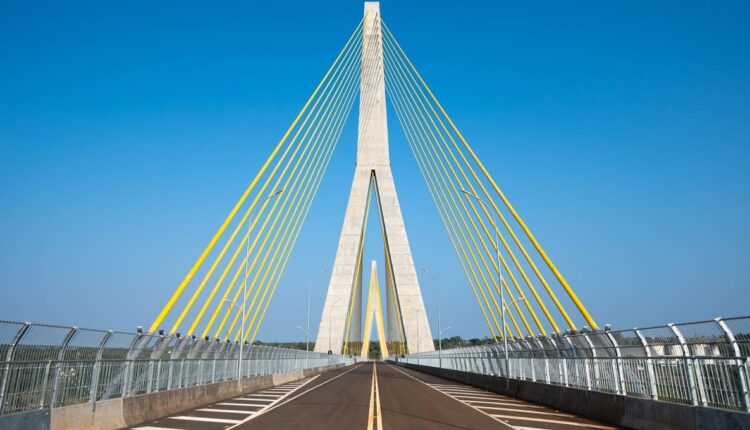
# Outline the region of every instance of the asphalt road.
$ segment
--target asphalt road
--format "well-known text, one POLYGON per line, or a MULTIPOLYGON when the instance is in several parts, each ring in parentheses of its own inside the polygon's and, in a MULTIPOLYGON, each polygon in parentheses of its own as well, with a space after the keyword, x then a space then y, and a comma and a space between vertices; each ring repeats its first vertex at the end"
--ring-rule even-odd
POLYGON ((451 429, 478 430, 492 429, 541 430, 609 430, 615 428, 542 406, 501 395, 397 366, 381 363, 362 363, 333 371, 316 377, 199 408, 138 426, 132 428, 142 430, 223 430, 292 429, 315 430, 354 429, 383 430, 451 429))

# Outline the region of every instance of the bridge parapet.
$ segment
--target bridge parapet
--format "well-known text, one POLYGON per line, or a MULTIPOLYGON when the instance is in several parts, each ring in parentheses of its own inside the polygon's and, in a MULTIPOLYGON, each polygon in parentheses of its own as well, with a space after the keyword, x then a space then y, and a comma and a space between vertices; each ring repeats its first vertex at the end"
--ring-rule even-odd
MULTIPOLYGON (((750 374, 750 316, 738 317, 615 331, 611 330, 571 332, 559 335, 512 340, 508 344, 508 364, 510 379, 522 380, 688 405, 710 407, 750 413, 750 398, 748 378, 750 374)), ((506 377, 505 354, 502 344, 464 347, 435 352, 415 354, 398 357, 396 361, 474 373, 506 377)))
MULTIPOLYGON (((55 325, 6 321, 0 320, 0 416, 36 410, 43 410, 89 402, 94 406, 100 401, 234 380, 238 378, 239 344, 175 335, 118 332, 55 325)), ((351 363, 355 358, 258 345, 245 345, 242 363, 242 379, 304 369, 351 363)))

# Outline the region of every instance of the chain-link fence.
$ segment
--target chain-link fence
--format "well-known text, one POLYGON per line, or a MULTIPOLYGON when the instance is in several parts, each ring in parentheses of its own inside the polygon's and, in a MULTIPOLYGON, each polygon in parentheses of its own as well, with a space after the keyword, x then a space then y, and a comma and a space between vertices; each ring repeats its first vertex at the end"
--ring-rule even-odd
MULTIPOLYGON (((64 326, 6 321, 0 321, 0 415, 102 400, 236 379, 239 372, 240 344, 194 338, 85 329, 64 326)), ((242 346, 242 378, 300 369, 352 362, 355 358, 289 349, 246 344, 242 346)))
MULTIPOLYGON (((508 341, 508 367, 511 378, 533 381, 691 405, 712 407, 750 412, 750 399, 748 377, 750 373, 750 317, 736 317, 620 331, 590 331, 508 341)), ((495 344, 451 349, 442 351, 412 354, 395 358, 397 361, 493 375, 505 376, 505 354, 502 344, 495 344)))

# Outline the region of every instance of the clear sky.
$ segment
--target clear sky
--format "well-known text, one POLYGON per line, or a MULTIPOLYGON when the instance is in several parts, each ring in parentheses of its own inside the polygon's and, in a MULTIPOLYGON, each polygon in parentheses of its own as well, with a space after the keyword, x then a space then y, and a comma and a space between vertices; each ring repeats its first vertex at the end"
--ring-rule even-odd
MULTIPOLYGON (((747 2, 461 2, 385 1, 381 5, 382 15, 475 149, 599 322, 628 327, 750 313, 747 262, 750 161, 750 7, 747 2)), ((150 323, 312 90, 362 15, 361 1, 313 2, 0 2, 0 318, 128 330, 150 323)), ((353 169, 355 138, 350 121, 260 334, 260 339, 302 339, 307 284, 316 273, 332 265, 353 169)), ((441 282, 446 335, 481 336, 487 332, 395 118, 390 118, 392 164, 416 265, 430 269, 441 282)), ((313 288, 313 327, 317 326, 325 288, 320 280, 313 288)), ((431 321, 435 324, 435 293, 425 276, 422 286, 431 321)), ((383 260, 376 244, 368 244, 365 258, 383 260)))

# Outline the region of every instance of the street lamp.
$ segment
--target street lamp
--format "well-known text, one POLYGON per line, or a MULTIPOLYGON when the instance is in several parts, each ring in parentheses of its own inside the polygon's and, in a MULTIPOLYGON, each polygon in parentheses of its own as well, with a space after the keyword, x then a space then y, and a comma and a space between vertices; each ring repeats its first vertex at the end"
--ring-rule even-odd
POLYGON ((440 301, 440 291, 439 286, 437 280, 430 271, 429 272, 426 268, 422 268, 422 271, 428 275, 433 281, 434 287, 436 289, 437 297, 437 305, 438 325, 439 339, 438 337, 439 349, 439 367, 443 368, 442 367, 442 333, 441 324, 440 301))
MULTIPOLYGON (((243 345, 245 341, 246 300, 247 292, 247 283, 249 275, 250 246, 250 242, 249 238, 251 230, 251 222, 248 216, 248 238, 246 242, 246 254, 244 268, 244 274, 242 300, 241 313, 241 325, 238 368, 238 390, 241 391, 241 381, 243 354, 243 345)), ((279 189, 269 194, 263 201, 269 200, 281 194, 285 190, 279 189)), ((237 305, 233 302, 231 302, 232 307, 237 305)))
POLYGON ((314 277, 312 279, 308 285, 307 294, 307 330, 305 331, 306 335, 306 351, 309 352, 309 343, 310 321, 310 296, 311 288, 317 279, 327 273, 325 269, 320 272, 314 277))
POLYGON ((495 212, 491 210, 483 200, 475 194, 460 188, 460 191, 469 197, 474 199, 482 205, 491 215, 491 221, 495 230, 496 236, 495 246, 496 250, 497 265, 498 289, 500 290, 501 308, 501 320, 504 348, 504 358, 506 382, 506 390, 509 389, 509 368, 508 345, 508 332, 506 331, 505 314, 505 300, 502 285, 503 281, 501 269, 500 238, 500 232, 495 217, 496 217, 495 212))

